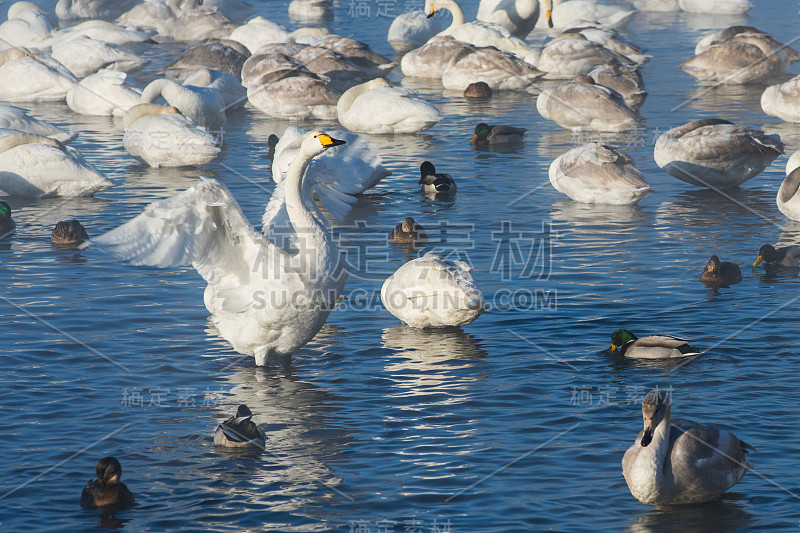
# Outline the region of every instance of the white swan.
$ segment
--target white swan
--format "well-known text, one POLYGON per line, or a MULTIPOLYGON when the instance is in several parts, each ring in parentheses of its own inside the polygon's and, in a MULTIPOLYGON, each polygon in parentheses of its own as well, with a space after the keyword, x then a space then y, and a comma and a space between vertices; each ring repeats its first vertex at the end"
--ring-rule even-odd
POLYGON ((654 12, 669 12, 680 11, 680 7, 677 0, 630 0, 631 4, 639 11, 654 12))
POLYGON ((127 11, 123 13, 117 18, 115 22, 121 25, 154 28, 158 35, 167 37, 171 34, 172 28, 177 18, 177 12, 167 3, 160 0, 147 0, 136 4, 127 11))
POLYGON ((514 36, 504 27, 498 24, 478 21, 466 23, 463 12, 455 0, 425 0, 425 12, 431 15, 440 10, 449 10, 452 16, 452 21, 450 26, 438 34, 438 36, 451 36, 458 40, 478 46, 493 46, 498 49, 512 53, 521 59, 533 61, 538 54, 525 42, 514 36))
POLYGON ((133 7, 140 0, 58 0, 55 9, 56 16, 62 20, 89 19, 95 19, 112 20, 133 7))
POLYGON ((299 119, 311 118, 332 119, 337 116, 336 106, 340 95, 329 87, 328 79, 311 72, 301 63, 282 53, 270 53, 251 56, 242 67, 242 83, 247 89, 248 99, 253 106, 271 117, 299 119))
MULTIPOLYGON (((795 221, 800 221, 800 170, 796 166, 790 171, 787 163, 787 175, 781 185, 777 194, 776 201, 779 210, 788 218, 795 221)), ((796 152, 790 160, 790 164, 794 164, 791 159, 800 152, 796 152)))
POLYGON ((213 38, 222 39, 226 38, 237 26, 221 11, 214 7, 208 7, 204 5, 188 10, 182 10, 171 26, 170 35, 173 40, 192 42, 213 38))
MULTIPOLYGON (((331 131, 335 137, 345 141, 344 145, 328 151, 312 160, 306 171, 304 187, 309 187, 320 199, 329 211, 338 216, 344 215, 354 201, 342 195, 353 197, 366 191, 392 173, 382 165, 382 160, 376 149, 370 145, 369 136, 337 131, 331 131)), ((309 130, 290 125, 282 134, 275 148, 272 166, 272 178, 277 183, 283 182, 297 158, 302 140, 309 130)))
POLYGON ((10 195, 32 197, 63 197, 88 196, 111 187, 112 183, 82 157, 76 150, 69 148, 52 138, 15 130, 0 130, 0 190, 10 195))
POLYGON ((703 503, 714 500, 738 482, 751 467, 746 458, 746 452, 755 450, 731 433, 712 425, 703 425, 687 420, 671 419, 671 402, 666 392, 655 390, 646 395, 642 404, 644 427, 626 452, 622 460, 623 475, 633 496, 643 503, 656 506, 703 503))
POLYGON ((476 20, 499 24, 509 30, 512 35, 524 39, 537 24, 543 10, 545 16, 544 20, 551 29, 553 27, 552 16, 553 0, 480 0, 476 20))
MULTIPOLYGON (((552 27, 563 28, 580 21, 595 21, 610 29, 625 26, 637 11, 618 7, 591 0, 571 0, 567 1, 553 0, 552 17, 552 27)), ((546 29, 548 25, 540 16, 535 28, 546 29)))
POLYGON ((76 35, 75 37, 58 41, 54 40, 52 57, 60 62, 79 78, 83 78, 100 70, 106 68, 127 72, 133 72, 139 70, 151 62, 127 51, 114 44, 99 40, 83 35, 76 35))
POLYGON ((184 116, 174 107, 143 103, 131 107, 125 115, 123 121, 125 132, 123 138, 123 146, 130 155, 154 167, 166 167, 200 165, 205 164, 216 158, 221 150, 217 138, 192 120, 184 116))
POLYGON ((599 65, 613 64, 633 64, 633 61, 607 49, 603 46, 588 39, 580 33, 565 33, 556 37, 545 45, 538 60, 537 67, 546 73, 545 78, 550 79, 570 79, 582 74, 586 74, 599 65))
POLYGON ((575 81, 544 89, 537 98, 537 109, 543 117, 554 121, 564 128, 574 130, 622 131, 636 127, 640 117, 638 113, 627 105, 620 94, 604 86, 595 84, 593 80, 587 76, 579 76, 575 81))
POLYGON ((422 257, 414 259, 404 264, 384 282, 381 291, 381 301, 390 313, 410 326, 418 328, 430 328, 465 325, 471 323, 481 315, 485 307, 482 293, 473 279, 470 266, 462 261, 449 262, 444 257, 429 251, 422 257))
POLYGON ((245 46, 253 55, 263 46, 267 44, 290 42, 290 32, 280 25, 258 15, 245 24, 239 26, 232 31, 227 38, 238 42, 245 46))
POLYGON ((113 44, 126 51, 137 54, 142 52, 155 42, 147 32, 100 20, 89 20, 56 32, 53 38, 53 46, 68 40, 83 36, 113 44))
POLYGON ((649 194, 651 190, 643 175, 635 167, 632 160, 623 152, 613 147, 596 142, 592 142, 572 149, 555 159, 549 169, 549 179, 554 188, 578 202, 622 205, 633 204, 649 194))
POLYGON ((9 104, 0 103, 0 128, 16 130, 53 138, 65 144, 69 143, 78 136, 78 132, 72 133, 68 132, 58 127, 30 116, 26 110, 9 104))
POLYGON ((689 12, 728 15, 742 14, 754 7, 752 3, 748 0, 678 0, 681 10, 689 12))
POLYGON ((523 90, 528 88, 545 74, 528 63, 507 52, 500 51, 492 47, 482 47, 480 48, 465 48, 455 54, 445 68, 442 74, 442 84, 446 89, 464 91, 469 85, 477 80, 483 81, 493 90, 523 90))
POLYGON ((288 14, 291 19, 305 23, 314 22, 319 22, 333 18, 333 2, 330 0, 291 0, 288 7, 288 14))
POLYGON ((55 101, 64 100, 67 92, 78 80, 70 71, 59 62, 43 52, 29 50, 21 47, 17 47, 0 52, 0 101, 11 102, 42 101, 55 101))
POLYGON ((434 36, 443 30, 439 21, 434 18, 428 17, 425 12, 417 10, 404 13, 395 18, 389 28, 387 35, 387 40, 392 48, 399 53, 406 53, 425 44, 434 36))
POLYGON ((785 172, 787 175, 791 173, 796 168, 800 167, 800 150, 793 153, 789 158, 786 165, 785 172))
POLYGON ((401 70, 405 76, 435 79, 441 79, 443 73, 450 60, 456 54, 465 49, 473 49, 474 45, 457 40, 450 36, 435 37, 419 48, 412 50, 404 55, 401 60, 401 70))
POLYGON ((193 120, 199 125, 216 134, 220 133, 226 125, 225 100, 221 92, 214 87, 198 87, 190 85, 181 85, 174 81, 165 79, 158 79, 149 83, 143 90, 141 96, 141 103, 154 103, 161 97, 171 106, 178 108, 183 115, 193 120))
POLYGON ((312 158, 341 143, 320 131, 305 134, 298 156, 282 188, 282 195, 273 194, 270 202, 284 203, 293 228, 298 236, 296 253, 291 254, 281 249, 253 228, 228 190, 216 180, 202 179, 194 186, 170 199, 153 202, 143 213, 120 227, 92 241, 107 247, 116 255, 131 260, 133 264, 166 267, 191 264, 208 283, 204 296, 205 303, 221 336, 229 342, 237 352, 254 356, 257 365, 264 365, 269 357, 287 357, 301 348, 317 334, 336 303, 348 277, 347 269, 342 264, 335 244, 327 230, 305 207, 302 189, 304 174, 312 158))
POLYGON ((0 25, 0 50, 19 46, 37 48, 45 50, 51 46, 53 38, 54 30, 45 13, 32 3, 23 1, 14 3, 9 7, 7 20, 0 25))
POLYGON ((567 28, 562 34, 578 33, 584 36, 584 37, 625 58, 635 65, 641 65, 647 62, 651 57, 638 47, 621 36, 616 30, 604 27, 596 23, 580 22, 567 28))
POLYGON ((716 45, 730 40, 734 40, 746 34, 751 34, 762 40, 777 54, 783 55, 791 64, 800 60, 800 54, 792 48, 776 40, 772 35, 751 26, 733 25, 708 35, 700 40, 699 40, 695 48, 695 55, 698 55, 716 45))
POLYGON ((654 158, 658 166, 677 179, 699 186, 724 188, 737 186, 758 174, 771 164, 774 159, 783 154, 784 145, 780 140, 756 130, 721 119, 701 119, 669 130, 658 138, 654 150, 654 158))
POLYGON ((777 117, 787 122, 800 123, 800 76, 797 76, 781 84, 772 85, 766 88, 760 98, 762 110, 769 115, 777 117))
POLYGON ((792 59, 796 61, 797 53, 791 49, 776 52, 775 45, 776 41, 769 35, 758 33, 740 33, 711 47, 679 64, 679 68, 701 81, 734 84, 761 82, 787 73, 792 59))
POLYGON ((378 78, 369 82, 353 87, 342 94, 337 104, 338 121, 345 127, 353 132, 376 133, 417 133, 431 128, 441 120, 442 116, 434 106, 422 100, 411 90, 392 87, 384 78, 378 78))
POLYGON ((136 81, 125 73, 111 69, 104 69, 83 79, 69 90, 66 96, 67 105, 76 113, 88 115, 112 116, 123 116, 129 108, 139 103, 141 98, 141 89, 136 81))
POLYGON ((200 87, 208 87, 216 89, 221 93, 224 100, 226 111, 233 110, 244 107, 247 100, 247 92, 245 87, 241 84, 237 78, 232 75, 222 71, 202 68, 187 76, 182 84, 200 87))

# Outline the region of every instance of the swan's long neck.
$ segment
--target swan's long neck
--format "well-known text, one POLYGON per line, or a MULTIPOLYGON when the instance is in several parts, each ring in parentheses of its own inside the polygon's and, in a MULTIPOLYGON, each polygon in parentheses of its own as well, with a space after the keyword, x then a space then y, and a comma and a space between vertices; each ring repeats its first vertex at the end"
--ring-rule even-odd
POLYGON ((289 169, 285 181, 285 204, 288 215, 296 236, 296 244, 299 251, 296 257, 300 260, 298 267, 305 274, 312 278, 316 276, 319 268, 324 268, 324 264, 330 251, 330 240, 327 233, 320 223, 304 205, 302 195, 303 181, 307 168, 314 156, 306 153, 301 148, 289 169))
POLYGON ((640 449, 639 455, 636 466, 636 476, 639 487, 639 491, 651 498, 656 498, 671 479, 671 471, 666 464, 670 450, 671 416, 671 407, 666 405, 666 413, 660 424, 655 428, 651 443, 647 446, 640 449))
MULTIPOLYGON (((453 0, 433 0, 432 4, 438 7, 436 9, 445 9, 451 12, 452 18, 452 22, 450 26, 438 34, 440 35, 447 35, 453 32, 458 27, 465 23, 465 18, 463 12, 458 4, 453 0)), ((426 2, 426 12, 429 12, 429 9, 426 2)), ((431 2, 431 0, 426 1, 431 2)))
POLYGON ((179 84, 171 80, 163 79, 159 79, 152 82, 146 86, 141 95, 140 103, 154 103, 158 98, 163 96, 166 101, 171 105, 176 105, 176 101, 185 89, 179 84))

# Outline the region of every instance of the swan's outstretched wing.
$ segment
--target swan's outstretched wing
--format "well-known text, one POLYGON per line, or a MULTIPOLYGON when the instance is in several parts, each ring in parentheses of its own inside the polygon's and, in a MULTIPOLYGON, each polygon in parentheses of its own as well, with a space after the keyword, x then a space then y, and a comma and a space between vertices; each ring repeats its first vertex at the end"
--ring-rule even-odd
MULTIPOLYGON (((326 209, 332 214, 340 219, 348 213, 357 196, 375 185, 390 173, 381 163, 381 159, 377 152, 370 144, 366 136, 340 131, 329 132, 347 143, 329 150, 312 160, 306 172, 304 183, 304 192, 309 190, 316 194, 326 209)), ((278 184, 282 183, 299 150, 300 139, 308 131, 291 125, 282 135, 276 148, 272 166, 273 172, 273 180, 278 184)), ((274 221, 280 212, 278 204, 273 205, 272 198, 264 216, 264 233, 268 234, 268 218, 274 221)), ((310 194, 304 194, 303 198, 311 198, 310 194)), ((309 204, 308 209, 317 207, 309 204)))
POLYGON ((280 276, 285 264, 283 253, 256 231, 245 217, 235 199, 224 185, 213 179, 202 178, 195 185, 171 198, 153 202, 138 216, 119 227, 91 240, 91 242, 109 249, 114 255, 129 260, 134 264, 164 267, 192 264, 209 285, 220 287, 248 287, 258 275, 263 279, 280 276))

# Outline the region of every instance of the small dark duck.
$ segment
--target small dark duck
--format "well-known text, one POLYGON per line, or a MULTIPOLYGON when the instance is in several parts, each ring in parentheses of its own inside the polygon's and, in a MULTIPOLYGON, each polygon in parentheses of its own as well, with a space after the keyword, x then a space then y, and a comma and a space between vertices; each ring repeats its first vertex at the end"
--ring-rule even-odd
POLYGON ((427 194, 450 195, 455 194, 457 188, 455 182, 449 173, 437 173, 433 164, 428 161, 424 161, 420 167, 420 172, 421 176, 419 182, 422 191, 427 194))
POLYGON ((471 83, 465 88, 464 96, 468 98, 490 98, 492 95, 492 89, 486 82, 480 81, 478 82, 471 83))
POLYGON ((417 224, 412 217, 407 217, 393 229, 389 237, 389 243, 396 243, 405 244, 410 243, 423 243, 427 242, 427 236, 425 230, 421 225, 417 224))
POLYGON ((64 246, 77 246, 89 240, 89 237, 85 229, 78 220, 71 220, 67 221, 61 221, 57 223, 51 235, 51 243, 55 245, 64 246))
POLYGON ((113 457, 104 457, 96 465, 97 479, 87 483, 82 492, 80 502, 81 506, 90 508, 110 506, 125 506, 133 504, 135 500, 134 496, 124 483, 120 481, 122 470, 119 461, 113 457))
POLYGON ((709 283, 726 284, 736 283, 742 280, 742 275, 739 266, 734 263, 728 262, 721 262, 717 256, 713 255, 709 260, 700 277, 700 281, 709 283))
POLYGON ((214 443, 219 446, 236 447, 240 447, 255 446, 263 449, 265 445, 266 437, 264 433, 251 419, 253 415, 249 408, 243 404, 238 406, 236 415, 226 420, 218 425, 214 432, 214 443))
POLYGON ((617 355, 629 358, 650 359, 666 359, 693 356, 701 353, 687 343, 691 341, 668 335, 652 335, 640 338, 629 331, 624 329, 617 329, 612 334, 612 344, 610 351, 617 355))
POLYGON ((521 142, 526 129, 503 125, 489 125, 485 123, 480 123, 475 128, 473 137, 470 143, 478 145, 505 144, 511 144, 521 142))

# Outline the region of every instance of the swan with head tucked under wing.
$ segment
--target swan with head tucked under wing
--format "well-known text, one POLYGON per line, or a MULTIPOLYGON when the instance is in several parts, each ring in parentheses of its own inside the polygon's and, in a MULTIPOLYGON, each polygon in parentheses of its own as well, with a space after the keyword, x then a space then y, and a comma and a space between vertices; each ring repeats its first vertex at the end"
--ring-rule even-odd
POLYGON ((391 133, 417 133, 431 128, 441 120, 442 116, 435 107, 419 98, 415 92, 407 89, 392 87, 384 78, 378 78, 351 88, 344 92, 337 102, 338 121, 350 131, 378 134, 391 133))
POLYGON ((342 143, 320 130, 303 135, 298 154, 280 188, 275 189, 265 212, 263 235, 254 229, 227 188, 216 180, 204 178, 187 190, 169 199, 154 202, 132 220, 92 241, 135 264, 165 267, 191 264, 208 284, 203 300, 220 334, 240 353, 254 356, 257 365, 264 365, 270 357, 286 358, 309 342, 320 330, 337 301, 348 277, 348 272, 327 229, 307 208, 307 203, 313 201, 304 186, 306 170, 313 158, 342 143), (294 233, 292 252, 284 250, 267 237, 273 218, 281 209, 285 209, 294 233))
POLYGON ((200 87, 189 85, 181 85, 174 81, 166 79, 158 79, 149 83, 143 90, 141 96, 141 103, 154 103, 162 96, 169 106, 177 107, 183 115, 193 120, 200 126, 205 128, 211 132, 218 134, 224 129, 226 123, 225 106, 225 99, 220 91, 212 87, 200 87))

